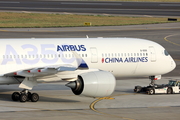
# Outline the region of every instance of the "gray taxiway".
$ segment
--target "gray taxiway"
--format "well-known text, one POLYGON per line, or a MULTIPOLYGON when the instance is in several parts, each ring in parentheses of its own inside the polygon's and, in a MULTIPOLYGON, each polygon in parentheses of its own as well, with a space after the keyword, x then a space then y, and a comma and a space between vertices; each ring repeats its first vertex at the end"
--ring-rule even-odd
MULTIPOLYGON (((0 119, 15 119, 22 120, 25 118, 28 120, 37 120, 41 119, 45 120, 54 119, 71 119, 75 120, 94 119, 102 119, 109 120, 107 119, 130 120, 152 120, 150 119, 166 120, 170 119, 173 120, 177 120, 179 117, 180 109, 180 95, 178 94, 167 95, 167 94, 154 95, 138 94, 133 93, 134 85, 140 85, 145 86, 149 83, 148 79, 130 79, 128 80, 118 80, 117 83, 116 89, 112 96, 108 98, 96 98, 98 99, 77 96, 73 95, 70 89, 65 87, 64 85, 66 82, 39 84, 39 86, 35 87, 33 91, 39 93, 41 99, 36 103, 28 102, 24 103, 16 102, 11 101, 10 97, 12 92, 15 90, 17 91, 18 85, 14 85, 6 86, 5 85, 1 86, 0 97, 0 119)), ((157 82, 160 83, 167 83, 169 79, 179 79, 179 77, 167 77, 157 82)))
POLYGON ((172 3, 166 2, 168 3, 162 2, 119 2, 107 1, 109 2, 101 1, 82 1, 84 0, 79 1, 75 1, 49 0, 10 0, 6 1, 2 0, 4 1, 0 1, 0 11, 5 11, 34 12, 45 12, 67 14, 65 13, 72 14, 76 13, 85 14, 90 14, 119 15, 134 15, 163 16, 179 17, 180 15, 180 3, 172 3))

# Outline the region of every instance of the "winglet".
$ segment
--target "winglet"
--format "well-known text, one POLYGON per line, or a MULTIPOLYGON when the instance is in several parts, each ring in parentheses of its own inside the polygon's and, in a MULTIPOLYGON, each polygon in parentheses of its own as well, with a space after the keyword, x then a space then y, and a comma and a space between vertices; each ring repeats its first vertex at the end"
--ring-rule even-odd
POLYGON ((88 66, 84 60, 82 58, 82 61, 80 65, 77 67, 83 69, 88 69, 88 66))
POLYGON ((78 67, 77 69, 89 69, 88 65, 86 63, 82 58, 83 57, 81 57, 74 51, 71 52, 74 54, 74 55, 76 59, 78 67))

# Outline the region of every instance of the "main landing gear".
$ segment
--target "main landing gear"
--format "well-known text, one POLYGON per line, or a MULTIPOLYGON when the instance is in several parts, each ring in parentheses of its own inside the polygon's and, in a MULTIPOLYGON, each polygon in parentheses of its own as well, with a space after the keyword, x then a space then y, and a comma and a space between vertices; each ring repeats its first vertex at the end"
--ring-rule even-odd
POLYGON ((23 102, 30 101, 31 100, 33 102, 37 102, 39 99, 39 95, 36 93, 32 93, 25 89, 24 91, 23 89, 23 91, 19 93, 20 92, 14 92, 11 97, 12 97, 13 102, 14 101, 18 101, 23 102))

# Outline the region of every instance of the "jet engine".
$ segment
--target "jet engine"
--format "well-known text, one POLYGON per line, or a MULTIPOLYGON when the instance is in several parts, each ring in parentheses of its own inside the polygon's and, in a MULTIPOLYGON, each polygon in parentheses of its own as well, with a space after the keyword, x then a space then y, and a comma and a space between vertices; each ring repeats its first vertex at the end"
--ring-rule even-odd
POLYGON ((73 93, 76 95, 81 95, 91 97, 103 97, 111 95, 114 91, 116 84, 116 80, 114 76, 109 72, 103 71, 96 71, 92 72, 89 72, 78 75, 78 79, 75 81, 70 82, 67 84, 65 85, 71 88, 73 93))

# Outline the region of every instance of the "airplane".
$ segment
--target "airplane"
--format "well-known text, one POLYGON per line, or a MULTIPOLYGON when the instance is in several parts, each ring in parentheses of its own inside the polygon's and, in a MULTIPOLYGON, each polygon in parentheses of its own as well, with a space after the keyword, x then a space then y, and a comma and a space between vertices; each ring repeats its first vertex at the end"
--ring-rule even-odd
POLYGON ((20 92, 14 92, 11 96, 13 101, 17 101, 24 102, 28 101, 37 102, 39 99, 39 95, 36 93, 32 93, 30 92, 37 83, 46 82, 62 81, 67 81, 69 82, 65 85, 71 88, 72 92, 76 95, 86 96, 91 97, 103 97, 111 95, 114 92, 116 84, 116 79, 119 79, 123 77, 142 77, 147 76, 153 81, 159 79, 161 79, 161 75, 165 74, 173 70, 176 66, 175 62, 165 49, 165 48, 155 42, 143 39, 133 38, 36 38, 21 38, 17 39, 0 39, 0 49, 1 47, 0 56, 0 85, 8 84, 19 84, 19 88, 24 89, 20 92))

